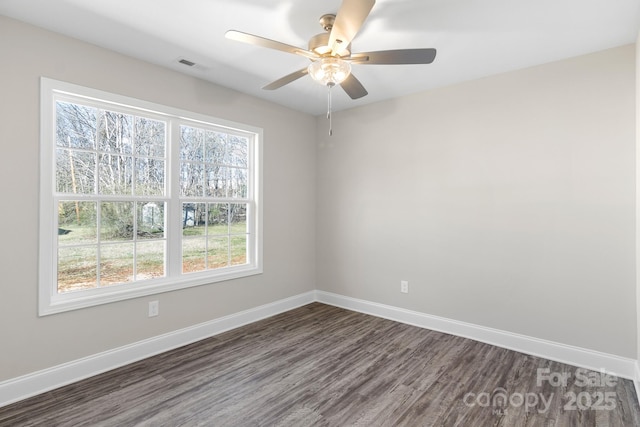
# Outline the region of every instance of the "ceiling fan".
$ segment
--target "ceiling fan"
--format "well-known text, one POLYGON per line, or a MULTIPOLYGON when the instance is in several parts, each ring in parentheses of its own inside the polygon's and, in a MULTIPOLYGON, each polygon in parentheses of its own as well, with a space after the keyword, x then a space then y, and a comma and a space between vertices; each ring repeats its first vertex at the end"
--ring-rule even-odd
POLYGON ((250 44, 296 54, 312 60, 311 65, 287 75, 263 87, 266 90, 275 90, 308 74, 315 80, 330 87, 340 85, 352 99, 358 99, 369 94, 361 83, 351 72, 351 64, 428 64, 434 61, 437 50, 432 48, 414 49, 405 49, 358 53, 351 53, 351 42, 364 23, 375 3, 375 0, 344 0, 337 14, 325 14, 320 19, 320 23, 326 32, 315 35, 309 40, 308 49, 301 48, 247 33, 234 30, 227 31, 225 36, 230 39, 250 44))

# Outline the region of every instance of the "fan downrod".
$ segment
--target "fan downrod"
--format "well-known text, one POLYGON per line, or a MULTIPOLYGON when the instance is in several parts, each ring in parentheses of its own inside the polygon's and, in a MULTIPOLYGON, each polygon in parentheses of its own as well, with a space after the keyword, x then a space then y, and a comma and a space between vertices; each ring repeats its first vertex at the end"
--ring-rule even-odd
POLYGON ((325 14, 320 17, 319 22, 321 26, 325 31, 330 32, 331 32, 332 29, 336 18, 336 14, 325 14))

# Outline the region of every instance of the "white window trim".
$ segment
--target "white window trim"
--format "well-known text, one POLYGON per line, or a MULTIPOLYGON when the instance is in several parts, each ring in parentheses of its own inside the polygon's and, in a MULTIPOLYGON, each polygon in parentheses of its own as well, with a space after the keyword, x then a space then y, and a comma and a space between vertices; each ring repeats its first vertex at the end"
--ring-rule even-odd
MULTIPOLYGON (((184 110, 42 77, 41 82, 40 174, 39 247, 39 315, 43 316, 103 304, 223 281, 259 274, 263 273, 263 210, 262 157, 263 129, 184 110), (249 194, 250 209, 254 209, 253 221, 248 225, 250 238, 255 240, 252 253, 248 253, 249 263, 244 265, 229 267, 222 270, 211 270, 114 286, 59 294, 57 290, 57 264, 56 207, 54 202, 55 184, 54 174, 55 168, 55 94, 66 94, 107 103, 170 118, 179 123, 197 125, 213 125, 256 135, 251 158, 253 175, 248 178, 252 181, 253 194, 249 194)), ((166 263, 174 271, 181 266, 180 249, 171 248, 169 242, 180 247, 181 227, 168 223, 166 263)), ((169 178, 179 169, 179 158, 174 151, 167 156, 167 169, 169 178)), ((179 182, 175 179, 167 181, 167 199, 179 199, 179 182)), ((179 126, 168 126, 173 138, 179 136, 179 126)), ((171 201, 168 205, 168 210, 179 210, 179 204, 171 201)), ((170 211, 169 218, 179 219, 180 215, 170 211)), ((178 144, 173 143, 168 149, 179 150, 178 144)))

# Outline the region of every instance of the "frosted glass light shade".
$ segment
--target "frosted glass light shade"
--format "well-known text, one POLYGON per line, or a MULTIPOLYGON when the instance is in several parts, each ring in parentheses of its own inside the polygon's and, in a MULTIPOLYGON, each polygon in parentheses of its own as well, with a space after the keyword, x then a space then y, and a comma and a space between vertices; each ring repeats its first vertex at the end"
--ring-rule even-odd
POLYGON ((309 75, 316 81, 324 85, 334 85, 339 84, 345 80, 349 75, 351 71, 351 67, 349 63, 336 57, 324 57, 310 64, 308 70, 309 75))

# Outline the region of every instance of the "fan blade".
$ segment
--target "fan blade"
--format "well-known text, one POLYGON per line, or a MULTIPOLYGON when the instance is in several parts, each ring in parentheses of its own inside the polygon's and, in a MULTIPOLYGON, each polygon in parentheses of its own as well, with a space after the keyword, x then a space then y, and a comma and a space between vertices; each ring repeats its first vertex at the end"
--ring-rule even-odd
POLYGON ((229 39, 245 43, 259 46, 295 54, 303 56, 310 59, 317 59, 319 56, 313 52, 307 50, 283 43, 262 37, 234 30, 230 30, 225 33, 225 37, 229 39))
POLYGON ((382 51, 361 53, 351 55, 352 63, 359 64, 429 64, 434 61, 436 54, 436 49, 430 48, 426 48, 422 49, 406 49, 382 51))
POLYGON ((343 49, 347 48, 364 23, 375 3, 375 0, 344 0, 337 14, 330 34, 328 46, 332 49, 332 55, 338 55, 343 49))
POLYGON ((308 74, 308 68, 303 68, 303 69, 296 71, 273 82, 263 87, 262 89, 267 90, 274 90, 279 88, 300 78, 308 74))
POLYGON ((341 86, 348 95, 353 99, 358 99, 367 95, 368 93, 367 91, 358 79, 351 73, 341 84, 341 86))

